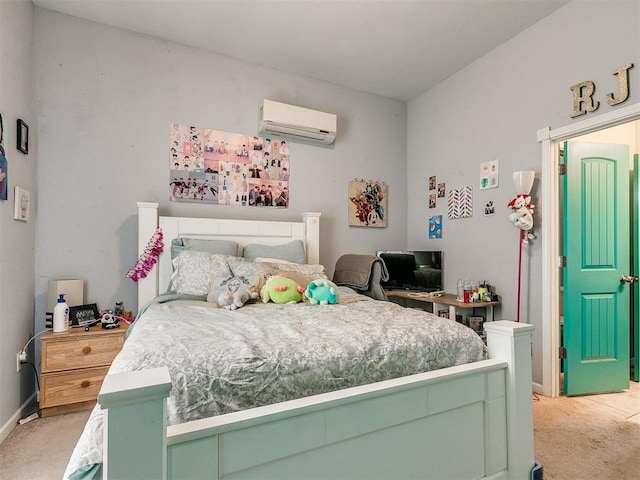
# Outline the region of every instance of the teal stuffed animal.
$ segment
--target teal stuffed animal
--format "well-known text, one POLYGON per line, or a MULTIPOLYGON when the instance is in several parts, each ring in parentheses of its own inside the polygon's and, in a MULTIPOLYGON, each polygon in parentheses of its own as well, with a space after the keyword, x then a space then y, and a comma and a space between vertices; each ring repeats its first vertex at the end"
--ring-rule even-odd
POLYGON ((260 296, 263 303, 271 301, 277 304, 291 304, 299 302, 303 300, 303 294, 305 289, 292 279, 282 276, 274 276, 269 278, 261 290, 260 296))
POLYGON ((321 305, 334 304, 338 303, 339 297, 338 287, 332 282, 327 279, 317 279, 310 282, 305 291, 305 295, 313 305, 317 304, 321 305))

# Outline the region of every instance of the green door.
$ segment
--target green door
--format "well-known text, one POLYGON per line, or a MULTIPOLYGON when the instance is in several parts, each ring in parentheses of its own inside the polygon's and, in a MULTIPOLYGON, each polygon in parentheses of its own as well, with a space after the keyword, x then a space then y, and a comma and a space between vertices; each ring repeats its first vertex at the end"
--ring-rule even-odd
POLYGON ((564 251, 566 258, 564 273, 564 345, 566 349, 564 364, 564 394, 575 395, 622 390, 628 388, 630 375, 629 332, 631 309, 631 284, 620 280, 631 273, 630 242, 630 167, 628 146, 577 142, 566 142, 564 150, 564 160, 568 167, 564 179, 564 251))
MULTIPOLYGON (((640 160, 638 154, 634 154, 634 161, 633 192, 632 202, 633 214, 633 226, 634 238, 632 254, 634 265, 634 275, 640 275, 640 217, 639 213, 640 207, 640 160)), ((635 284, 633 301, 634 327, 633 332, 634 372, 633 378, 636 382, 640 381, 640 291, 639 284, 635 284)))

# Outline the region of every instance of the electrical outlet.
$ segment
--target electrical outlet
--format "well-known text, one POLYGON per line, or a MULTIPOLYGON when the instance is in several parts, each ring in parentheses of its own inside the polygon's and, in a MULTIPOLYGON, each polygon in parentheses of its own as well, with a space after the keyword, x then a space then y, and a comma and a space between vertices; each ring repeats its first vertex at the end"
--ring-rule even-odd
POLYGON ((25 352, 21 351, 17 353, 16 370, 18 372, 19 372, 22 364, 27 361, 27 355, 25 352))

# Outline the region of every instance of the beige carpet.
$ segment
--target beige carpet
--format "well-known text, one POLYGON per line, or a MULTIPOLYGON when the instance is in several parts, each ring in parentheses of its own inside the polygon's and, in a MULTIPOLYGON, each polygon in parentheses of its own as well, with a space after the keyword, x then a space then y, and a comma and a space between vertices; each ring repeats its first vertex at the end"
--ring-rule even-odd
POLYGON ((68 461, 91 411, 82 412, 37 419, 23 425, 18 425, 0 445, 0 480, 43 480, 62 479, 68 461))
POLYGON ((544 466, 544 480, 576 480, 587 479, 610 480, 627 480, 640 479, 640 385, 632 382, 632 388, 626 393, 577 397, 560 397, 553 399, 541 397, 539 401, 534 401, 534 432, 535 458, 544 466))
MULTIPOLYGON (((627 480, 640 479, 640 384, 632 383, 632 388, 627 392, 620 394, 589 396, 573 398, 561 397, 554 399, 543 397, 534 403, 535 459, 544 465, 544 480, 580 480, 587 479, 610 480, 627 480)), ((0 446, 0 479, 23 480, 46 480, 62 478, 68 460, 90 412, 82 412, 36 420, 15 428, 9 436, 0 446)))

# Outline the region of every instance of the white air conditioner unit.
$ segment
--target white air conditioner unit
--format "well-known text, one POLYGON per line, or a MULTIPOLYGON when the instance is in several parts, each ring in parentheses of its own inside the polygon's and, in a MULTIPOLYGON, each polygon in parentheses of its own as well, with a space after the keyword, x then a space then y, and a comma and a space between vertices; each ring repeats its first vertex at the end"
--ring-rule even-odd
POLYGON ((309 142, 316 142, 326 144, 331 144, 335 141, 337 122, 336 114, 331 114, 300 107, 277 102, 265 99, 259 109, 259 130, 261 134, 284 136, 309 142))

